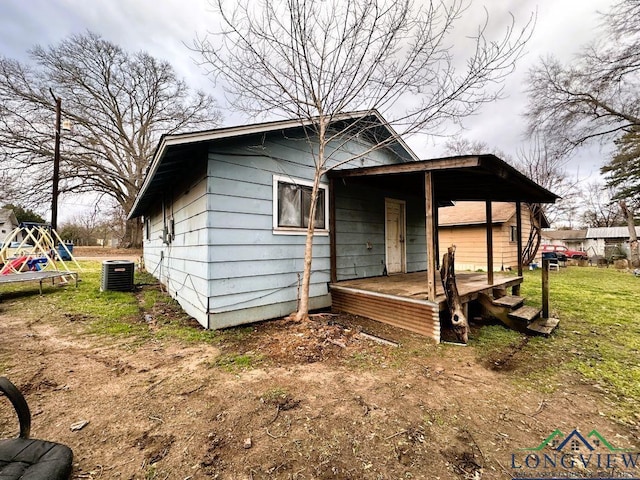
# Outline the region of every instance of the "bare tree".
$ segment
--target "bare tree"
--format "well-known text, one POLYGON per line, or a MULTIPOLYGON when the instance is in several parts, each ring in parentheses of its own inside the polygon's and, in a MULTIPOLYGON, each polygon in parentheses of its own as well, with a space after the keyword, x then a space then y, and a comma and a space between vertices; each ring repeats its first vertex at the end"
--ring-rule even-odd
POLYGON ((553 204, 540 205, 548 220, 552 223, 566 216, 568 212, 574 210, 574 201, 578 194, 578 178, 570 178, 566 168, 570 156, 565 152, 554 149, 553 143, 540 135, 534 134, 530 139, 527 145, 519 148, 516 154, 517 159, 511 164, 528 177, 543 187, 561 197, 560 201, 553 204))
MULTIPOLYGON (((56 45, 46 47, 36 46, 30 51, 31 63, 27 64, 6 58, 0 58, 0 156, 5 159, 2 163, 3 174, 12 179, 12 185, 22 185, 19 189, 6 187, 11 198, 20 203, 41 204, 49 201, 54 141, 54 103, 50 90, 62 99, 63 119, 72 121, 73 129, 62 139, 62 155, 60 192, 101 193, 114 200, 126 212, 132 205, 160 135, 196 128, 208 128, 217 124, 221 118, 212 97, 200 91, 192 92, 183 80, 177 77, 171 65, 144 52, 131 53, 91 32, 68 37, 56 45)), ((140 230, 137 219, 127 224, 126 244, 134 245, 140 242, 140 230)))
MULTIPOLYGON (((604 31, 600 39, 586 47, 570 66, 563 65, 557 60, 551 57, 541 61, 540 65, 531 71, 529 82, 529 110, 527 114, 530 132, 543 131, 549 138, 553 138, 559 148, 570 150, 594 139, 618 141, 618 153, 610 163, 601 170, 610 176, 607 183, 617 187, 614 198, 620 201, 620 206, 624 213, 632 211, 628 204, 636 202, 635 198, 638 191, 637 172, 638 130, 640 126, 640 2, 636 0, 619 0, 603 18, 604 31), (629 176, 635 171, 635 185, 629 176)), ((632 214, 626 216, 631 237, 635 237, 635 228, 632 214)))
POLYGON ((472 155, 493 154, 509 163, 513 163, 512 159, 506 152, 491 146, 484 141, 478 140, 470 140, 460 135, 455 135, 447 140, 444 147, 445 154, 456 155, 472 155))
MULTIPOLYGON (((455 24, 461 19, 466 7, 464 0, 430 3, 418 7, 410 0, 328 0, 321 2, 310 0, 265 0, 259 3, 241 0, 227 7, 222 0, 213 0, 212 4, 222 19, 220 29, 194 41, 194 49, 202 55, 202 64, 216 78, 223 80, 231 105, 244 112, 260 115, 276 115, 299 120, 310 127, 309 141, 315 167, 315 175, 311 196, 309 217, 314 219, 320 178, 336 164, 331 162, 327 149, 331 141, 350 133, 333 128, 336 115, 353 110, 378 111, 402 134, 439 132, 445 122, 456 122, 474 112, 484 103, 496 100, 500 95, 500 83, 513 69, 532 31, 533 19, 518 31, 513 20, 500 40, 486 39, 487 21, 478 28, 467 50, 469 55, 463 68, 456 70, 451 34, 455 24)), ((314 227, 309 221, 305 250, 304 268, 299 307, 294 317, 301 320, 307 317, 314 227)), ((376 139, 374 148, 382 148, 394 139, 376 139)))
POLYGON ((585 210, 583 214, 583 222, 588 227, 608 227, 624 225, 626 221, 618 205, 613 199, 614 193, 613 189, 599 182, 590 182, 581 191, 580 198, 585 210))
POLYGON ((620 0, 604 18, 604 30, 600 40, 589 45, 567 66, 551 56, 541 60, 539 65, 531 70, 528 82, 529 105, 527 115, 530 132, 543 132, 548 139, 553 139, 560 148, 570 150, 595 138, 609 140, 640 125, 640 2, 636 0, 620 0))

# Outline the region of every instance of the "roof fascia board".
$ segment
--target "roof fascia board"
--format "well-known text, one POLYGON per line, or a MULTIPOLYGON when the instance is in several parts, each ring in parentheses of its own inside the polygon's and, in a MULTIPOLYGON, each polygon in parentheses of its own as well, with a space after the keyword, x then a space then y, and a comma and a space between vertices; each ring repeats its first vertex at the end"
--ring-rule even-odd
POLYGON ((405 173, 413 173, 456 168, 469 168, 476 167, 480 165, 479 157, 463 157, 459 158, 453 157, 444 159, 424 160, 400 164, 358 168, 337 170, 330 172, 330 176, 340 177, 348 177, 368 176, 392 174, 405 173))

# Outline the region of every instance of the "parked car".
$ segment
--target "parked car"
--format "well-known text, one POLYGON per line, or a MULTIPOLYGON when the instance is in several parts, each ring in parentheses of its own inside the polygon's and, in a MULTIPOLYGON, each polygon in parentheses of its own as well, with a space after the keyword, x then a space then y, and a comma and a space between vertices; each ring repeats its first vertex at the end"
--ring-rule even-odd
POLYGON ((587 253, 583 251, 576 250, 572 250, 563 245, 542 245, 541 250, 542 253, 547 252, 554 252, 558 254, 558 258, 560 261, 563 254, 565 258, 578 259, 587 259, 588 257, 587 253))

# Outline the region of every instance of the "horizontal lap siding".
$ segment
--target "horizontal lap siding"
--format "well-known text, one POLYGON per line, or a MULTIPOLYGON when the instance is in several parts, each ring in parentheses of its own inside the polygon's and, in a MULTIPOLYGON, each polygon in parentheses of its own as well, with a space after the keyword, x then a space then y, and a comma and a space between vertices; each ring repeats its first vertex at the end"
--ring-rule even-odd
MULTIPOLYGON (((218 328, 272 318, 295 310, 298 290, 298 278, 302 275, 305 235, 273 235, 273 175, 305 179, 313 178, 313 169, 305 162, 310 162, 310 156, 302 151, 305 142, 292 140, 290 145, 285 142, 262 141, 262 137, 252 137, 242 141, 245 146, 225 145, 212 145, 209 152, 209 186, 211 245, 208 254, 211 303, 211 327, 218 328)), ((314 251, 311 296, 321 298, 321 306, 328 306, 330 302, 326 286, 328 280, 329 252, 327 235, 314 238, 314 251)))
MULTIPOLYGON (((440 253, 445 252, 448 246, 456 245, 456 257, 455 261, 457 270, 487 270, 487 248, 486 225, 466 225, 468 226, 439 227, 439 237, 440 253)), ((493 225, 493 266, 495 271, 511 269, 517 269, 517 242, 510 240, 510 230, 512 226, 516 227, 516 219, 514 215, 510 220, 499 225, 493 225)), ((522 241, 524 250, 531 228, 531 221, 527 207, 523 206, 522 211, 522 241)))
MULTIPOLYGON (((295 310, 303 267, 305 235, 282 235, 273 233, 273 175, 312 181, 314 173, 312 157, 306 136, 279 132, 269 134, 210 142, 207 160, 199 164, 188 159, 190 165, 165 195, 164 203, 160 202, 149 211, 151 236, 145 240, 144 253, 147 269, 163 283, 186 311, 204 325, 215 328, 271 318, 295 310), (169 244, 163 240, 163 233, 171 217, 175 227, 175 236, 169 244)), ((316 235, 314 239, 314 255, 310 291, 312 308, 330 306, 330 299, 327 286, 330 276, 329 235, 316 235)), ((330 164, 336 164, 366 150, 369 146, 359 142, 338 142, 329 146, 330 164), (339 144, 340 151, 332 151, 339 144)), ((338 168, 398 163, 402 159, 385 151, 377 151, 338 168)))
POLYGON ((351 185, 345 186, 338 180, 335 184, 335 199, 336 257, 337 277, 339 281, 346 279, 382 275, 384 267, 385 255, 384 222, 384 197, 360 185, 351 185), (369 250, 367 243, 371 246, 369 250))
POLYGON ((184 311, 195 318, 202 326, 207 326, 208 295, 209 291, 208 269, 207 260, 208 254, 207 202, 207 181, 204 164, 201 174, 192 175, 194 180, 190 183, 185 175, 182 188, 176 188, 174 193, 168 191, 164 203, 157 205, 150 217, 151 239, 145 239, 144 251, 146 268, 167 287, 169 294, 178 301, 184 311), (165 218, 167 225, 171 218, 174 224, 174 235, 170 242, 164 242, 165 218))
POLYGON ((455 245, 456 249, 455 254, 455 262, 456 270, 468 270, 473 271, 481 269, 486 270, 487 261, 486 234, 486 230, 484 225, 480 226, 456 227, 439 227, 439 245, 440 253, 444 254, 449 246, 455 245))
MULTIPOLYGON (((505 269, 510 268, 513 270, 517 270, 518 265, 517 254, 517 242, 510 242, 510 226, 516 226, 516 217, 515 216, 507 222, 503 236, 503 244, 502 249, 504 253, 504 261, 505 269)), ((521 214, 522 222, 522 248, 524 249, 526 245, 532 228, 530 214, 527 206, 523 205, 521 214)))
MULTIPOLYGON (((510 225, 516 226, 515 215, 511 222, 503 224, 500 229, 494 229, 494 243, 493 247, 494 257, 494 270, 498 270, 517 269, 517 241, 510 242, 510 225)), ((523 230, 523 244, 527 239, 523 230)))
MULTIPOLYGON (((209 151, 209 213, 208 223, 211 233, 211 245, 208 253, 211 303, 211 326, 215 328, 271 318, 293 311, 296 307, 300 279, 303 273, 305 234, 295 235, 273 234, 273 175, 311 181, 314 175, 313 161, 308 142, 304 135, 273 133, 265 136, 245 137, 241 142, 229 142, 211 145, 209 151)), ((330 305, 327 283, 330 278, 330 261, 329 236, 316 234, 314 241, 310 294, 312 306, 316 308, 330 305)), ((327 149, 330 155, 329 163, 334 164, 348 158, 348 150, 356 154, 369 147, 359 144, 338 142, 327 149), (341 145, 342 151, 331 150, 337 145, 341 145)), ((380 165, 399 161, 385 152, 375 152, 356 162, 356 166, 380 165)))
POLYGON ((160 279, 161 269, 160 261, 163 248, 162 238, 163 228, 163 218, 161 205, 157 205, 152 211, 147 212, 145 219, 145 224, 149 221, 150 231, 149 239, 146 236, 146 225, 143 229, 144 240, 143 238, 143 256, 146 270, 156 278, 160 279))
POLYGON ((405 238, 407 271, 412 272, 426 269, 425 224, 424 201, 417 198, 405 197, 397 192, 389 192, 357 184, 344 184, 339 180, 335 183, 336 193, 336 247, 337 281, 383 275, 385 256, 385 197, 406 201, 406 220, 407 226, 405 238))

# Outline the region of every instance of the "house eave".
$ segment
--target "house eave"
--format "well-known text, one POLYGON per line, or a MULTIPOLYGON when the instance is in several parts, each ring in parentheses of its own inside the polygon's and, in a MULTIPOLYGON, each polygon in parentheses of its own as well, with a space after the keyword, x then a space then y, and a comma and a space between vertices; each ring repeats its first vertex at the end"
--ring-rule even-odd
MULTIPOLYGON (((162 136, 155 151, 151 162, 133 205, 128 215, 128 220, 145 214, 141 207, 141 201, 147 193, 158 172, 160 166, 169 150, 182 146, 196 145, 223 139, 230 139, 239 137, 300 128, 310 127, 316 124, 318 118, 284 120, 236 126, 203 131, 166 135, 162 136)), ((407 155, 398 155, 410 163, 419 161, 417 156, 384 118, 375 110, 368 110, 340 114, 333 117, 331 123, 346 121, 354 121, 353 125, 357 125, 358 121, 371 117, 375 118, 377 125, 387 131, 389 140, 388 147, 393 149, 395 145, 407 155)))

